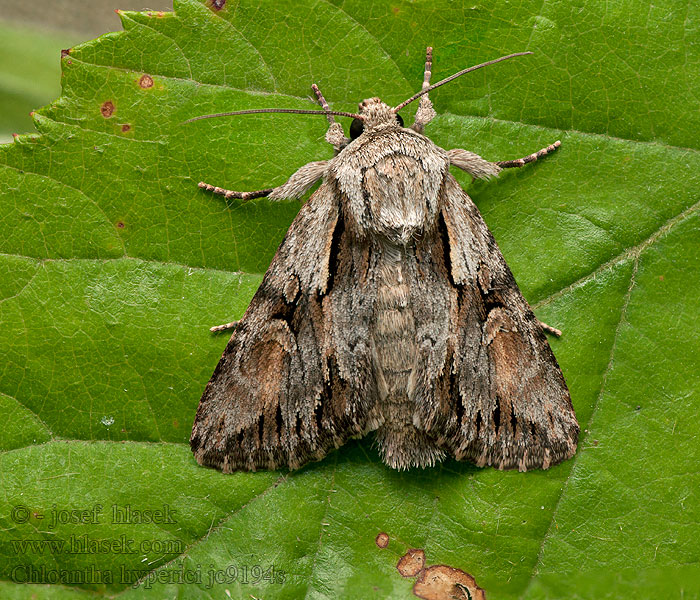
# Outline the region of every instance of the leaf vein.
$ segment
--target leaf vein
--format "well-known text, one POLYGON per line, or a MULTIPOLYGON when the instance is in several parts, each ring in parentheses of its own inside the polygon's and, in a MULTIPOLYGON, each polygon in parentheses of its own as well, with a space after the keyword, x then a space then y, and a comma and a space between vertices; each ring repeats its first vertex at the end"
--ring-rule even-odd
POLYGON ((650 235, 637 245, 627 248, 599 266, 588 274, 567 285, 543 299, 533 304, 532 308, 537 309, 547 305, 591 280, 604 271, 631 258, 637 260, 642 252, 657 241, 661 237, 667 233, 674 227, 699 210, 700 210, 700 201, 699 201, 666 221, 650 235))
MULTIPOLYGON (((598 410, 602 396, 604 395, 609 374, 613 367, 614 358, 621 329, 626 321, 626 314, 633 289, 635 285, 639 262, 639 254, 637 252, 627 291, 621 308, 620 315, 610 352, 610 358, 602 379, 601 387, 586 425, 585 430, 591 427, 598 410)), ((527 585, 520 596, 521 600, 526 596, 538 573, 538 569, 541 564, 546 543, 554 533, 556 526, 556 516, 569 487, 574 472, 578 464, 582 452, 580 449, 573 458, 571 467, 553 511, 548 529, 542 540, 534 566, 527 585)))

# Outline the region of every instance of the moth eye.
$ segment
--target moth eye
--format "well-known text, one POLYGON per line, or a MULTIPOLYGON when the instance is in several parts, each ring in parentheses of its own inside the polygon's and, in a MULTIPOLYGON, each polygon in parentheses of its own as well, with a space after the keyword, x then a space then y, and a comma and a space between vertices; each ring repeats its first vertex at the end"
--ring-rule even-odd
POLYGON ((362 134, 364 129, 364 125, 362 119, 354 118, 351 124, 350 129, 350 136, 352 140, 356 139, 362 134))
POLYGON ((396 118, 400 126, 403 127, 404 125, 404 121, 400 114, 396 113, 396 118))

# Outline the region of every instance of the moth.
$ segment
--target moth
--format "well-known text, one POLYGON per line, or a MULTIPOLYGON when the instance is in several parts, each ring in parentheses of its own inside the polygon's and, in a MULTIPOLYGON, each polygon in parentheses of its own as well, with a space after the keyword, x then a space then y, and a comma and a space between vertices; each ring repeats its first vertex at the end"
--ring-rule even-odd
POLYGON ((299 198, 320 179, 320 186, 299 210, 242 319, 213 329, 235 328, 201 399, 191 433, 191 448, 197 461, 224 471, 298 468, 352 439, 374 431, 381 460, 394 469, 432 466, 448 457, 503 469, 545 469, 575 454, 579 429, 565 380, 544 334, 558 331, 538 321, 520 291, 492 235, 476 207, 448 170, 452 165, 481 180, 497 176, 502 169, 524 166, 556 150, 560 141, 518 160, 491 162, 465 149, 443 150, 422 133, 435 114, 428 92, 476 69, 531 52, 521 52, 470 67, 430 86, 432 49, 428 47, 422 90, 393 108, 375 97, 360 102, 358 114, 331 111, 317 86, 311 86, 323 110, 255 109, 199 117, 277 112, 326 115, 329 125, 326 139, 336 150, 333 159, 305 164, 279 187, 251 192, 233 192, 201 182, 202 189, 243 201, 266 196, 270 199, 299 198), (398 111, 420 97, 414 123, 405 128, 398 111), (335 119, 337 115, 353 118, 348 139, 335 119))

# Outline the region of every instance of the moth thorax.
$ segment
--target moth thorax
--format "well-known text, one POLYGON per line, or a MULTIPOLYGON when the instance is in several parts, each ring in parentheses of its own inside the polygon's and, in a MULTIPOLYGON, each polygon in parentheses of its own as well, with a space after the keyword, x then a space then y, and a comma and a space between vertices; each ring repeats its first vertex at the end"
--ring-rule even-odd
POLYGON ((365 201, 372 217, 368 224, 370 231, 398 244, 407 245, 432 226, 437 214, 437 186, 431 184, 429 175, 424 169, 420 161, 407 155, 395 153, 378 159, 374 165, 366 170, 363 182, 365 201))

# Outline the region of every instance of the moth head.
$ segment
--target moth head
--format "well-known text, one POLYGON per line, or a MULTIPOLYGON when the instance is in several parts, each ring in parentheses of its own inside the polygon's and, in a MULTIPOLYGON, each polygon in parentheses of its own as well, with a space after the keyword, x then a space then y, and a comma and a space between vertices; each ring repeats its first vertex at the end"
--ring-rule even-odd
POLYGON ((389 126, 394 127, 403 127, 404 123, 402 118, 399 114, 394 112, 393 108, 382 102, 380 98, 375 97, 366 99, 359 103, 358 109, 359 117, 354 118, 350 127, 350 137, 354 140, 366 131, 389 126))

